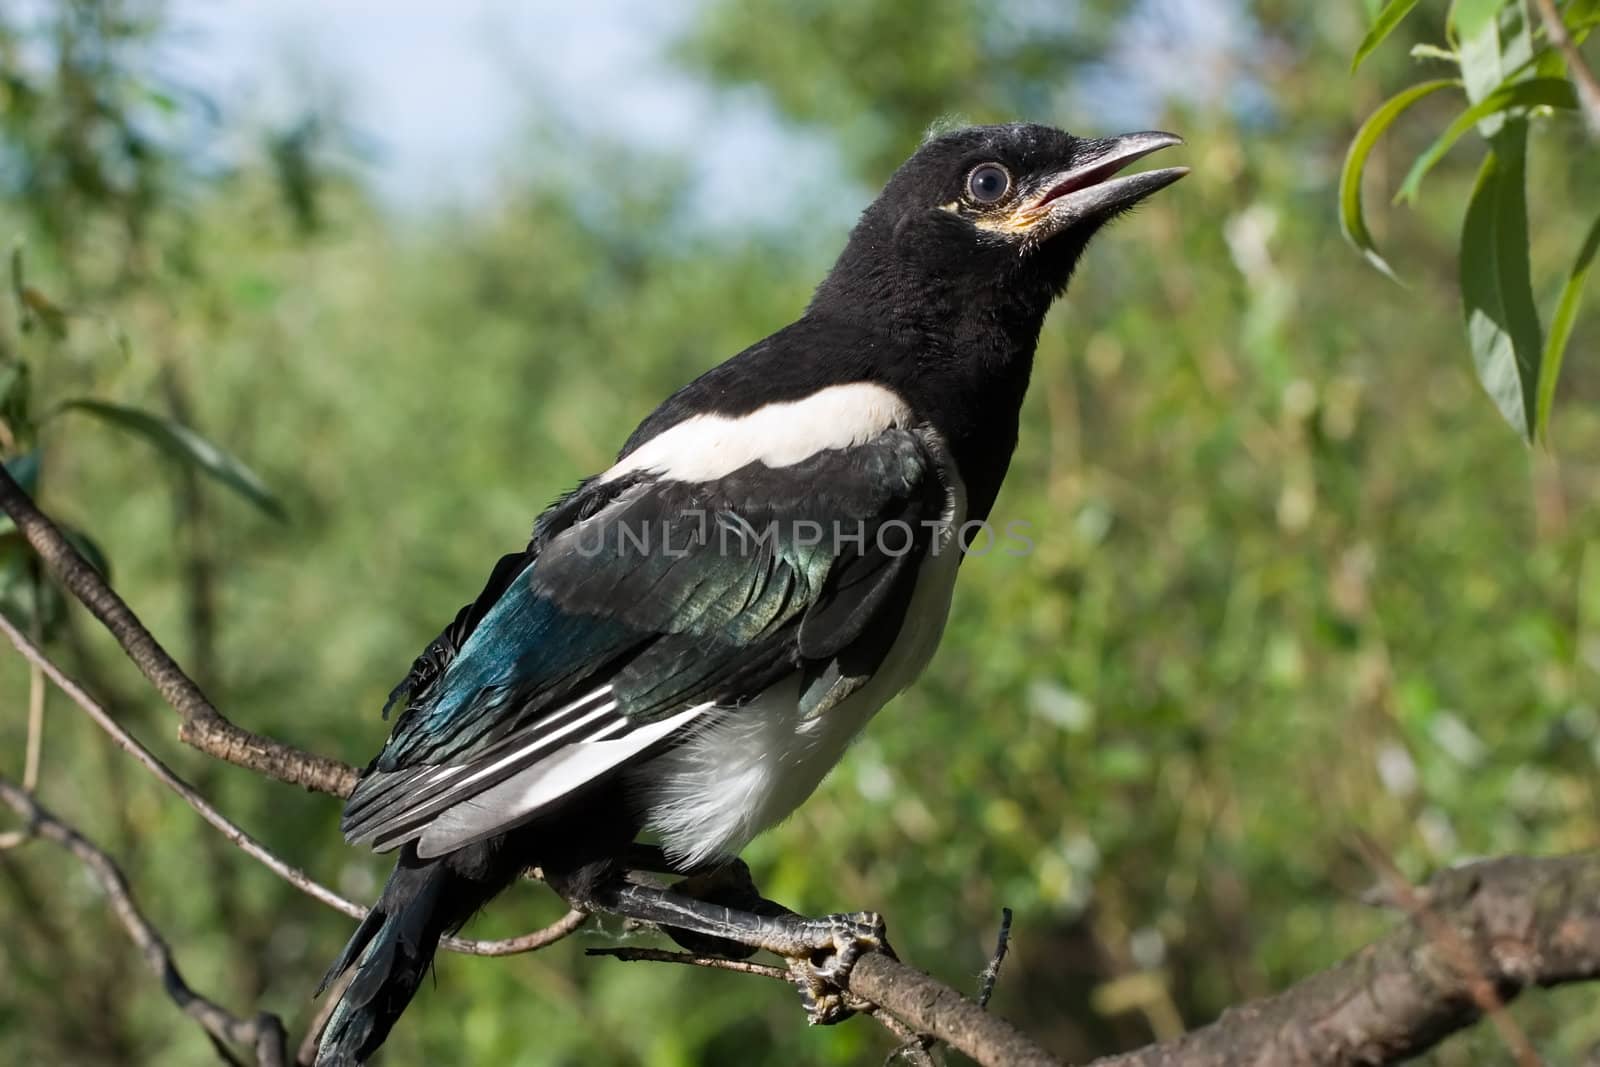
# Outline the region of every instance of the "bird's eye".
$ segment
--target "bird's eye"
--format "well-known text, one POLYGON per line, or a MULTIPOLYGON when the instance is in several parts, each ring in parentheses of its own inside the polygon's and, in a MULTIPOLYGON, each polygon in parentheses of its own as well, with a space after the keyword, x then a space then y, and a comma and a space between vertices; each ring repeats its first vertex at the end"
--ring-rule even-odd
POLYGON ((1003 199, 1011 189, 1011 177, 1008 171, 998 163, 983 163, 974 168, 969 174, 967 180, 967 194, 973 202, 983 205, 992 205, 1003 199))

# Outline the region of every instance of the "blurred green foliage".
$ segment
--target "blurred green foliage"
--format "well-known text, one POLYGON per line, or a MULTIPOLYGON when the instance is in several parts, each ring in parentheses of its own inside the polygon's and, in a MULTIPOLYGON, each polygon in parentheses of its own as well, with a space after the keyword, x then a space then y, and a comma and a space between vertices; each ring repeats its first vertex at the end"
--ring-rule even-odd
MULTIPOLYGON (((811 802, 747 853, 766 892, 804 911, 881 908, 903 954, 960 985, 983 966, 1002 904, 1017 909, 1015 941, 994 1005, 1072 1060, 1170 1035, 1350 952, 1393 921, 1358 901, 1375 878, 1351 845, 1366 834, 1412 876, 1477 855, 1593 848, 1600 809, 1600 321, 1578 316, 1549 449, 1527 452, 1506 428, 1460 353, 1455 233, 1477 163, 1466 145, 1441 159, 1415 212, 1370 213, 1368 223, 1411 286, 1399 291, 1341 241, 1335 201, 1341 160, 1360 118, 1416 77, 1402 48, 1378 48, 1352 81, 1349 61, 1368 26, 1358 6, 1259 2, 1234 14, 1243 46, 1208 57, 1207 83, 1251 92, 1173 96, 1161 123, 1186 135, 1193 176, 1099 239, 1043 337, 1021 446, 996 518, 1031 523, 1035 554, 970 561, 944 647, 926 679, 884 713, 811 802)), ((0 311, 0 354, 47 404, 89 395, 194 427, 247 461, 291 519, 279 524, 166 455, 87 418, 44 420, 34 456, 44 505, 103 545, 121 591, 239 724, 360 763, 382 742, 382 696, 548 499, 601 465, 667 390, 794 317, 845 234, 801 215, 748 233, 703 225, 678 163, 568 130, 531 140, 525 167, 490 200, 419 221, 386 215, 357 181, 319 166, 313 137, 252 129, 261 152, 222 172, 194 169, 161 133, 218 120, 163 80, 150 48, 161 12, 109 1, 66 5, 40 26, 0 19, 0 238, 24 242, 29 282, 60 314, 59 329, 23 329, 17 300, 0 311)), ((714 85, 767 94, 780 117, 834 139, 851 174, 876 183, 940 116, 1048 119, 1101 134, 1115 80, 1171 87, 1184 42, 1129 49, 1121 5, 1004 3, 785 5, 709 0, 674 54, 714 85)), ((876 1064, 890 1045, 869 1022, 806 1031, 789 988, 746 977, 583 959, 594 931, 539 954, 490 961, 447 956, 390 1041, 385 1063, 608 1064, 876 1064)), ((117 856, 195 986, 236 1008, 258 1003, 303 1026, 310 991, 350 925, 246 861, 120 755, 61 699, 49 703, 41 797, 117 856)), ((0 853, 0 1062, 204 1064, 215 1053, 148 978, 81 871, 43 845, 0 853)), ((373 894, 387 866, 339 839, 336 805, 209 762, 176 744, 172 719, 94 627, 71 614, 50 648, 221 807, 295 863, 358 897, 373 894)), ((1529 151, 1532 290, 1557 294, 1600 187, 1600 157, 1576 130, 1549 130, 1529 151)), ((1515 1015, 1552 1062, 1577 1062, 1600 1042, 1593 988, 1527 996, 1515 1015)), ((1389 186, 1450 115, 1436 96, 1374 148, 1366 169, 1389 186)), ((484 937, 517 933, 561 913, 547 893, 512 890, 470 928, 484 937)), ((5 774, 20 775, 27 673, 0 656, 5 774)), ((1431 1057, 1442 1066, 1508 1062, 1491 1031, 1454 1038, 1431 1057)))

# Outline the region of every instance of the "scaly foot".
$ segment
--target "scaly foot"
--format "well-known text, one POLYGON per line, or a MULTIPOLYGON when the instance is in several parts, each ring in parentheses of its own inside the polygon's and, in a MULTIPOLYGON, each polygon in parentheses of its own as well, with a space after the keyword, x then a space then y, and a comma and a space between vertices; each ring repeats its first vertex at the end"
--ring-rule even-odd
POLYGON ((846 1019, 865 1006, 865 1002, 848 991, 849 973, 862 954, 871 951, 888 951, 885 923, 878 913, 858 912, 802 920, 801 934, 813 941, 809 953, 789 957, 788 967, 791 979, 798 988, 810 1025, 831 1025, 846 1019))

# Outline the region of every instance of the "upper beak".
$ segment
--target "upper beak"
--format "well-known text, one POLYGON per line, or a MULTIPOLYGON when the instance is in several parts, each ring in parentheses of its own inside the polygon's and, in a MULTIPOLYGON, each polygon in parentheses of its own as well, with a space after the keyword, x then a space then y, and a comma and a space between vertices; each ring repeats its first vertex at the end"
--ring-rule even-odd
POLYGON ((1086 162, 1047 178, 1033 194, 1023 199, 1013 214, 1012 223, 1016 229, 1028 231, 1040 229, 1052 234, 1085 219, 1101 218, 1131 205, 1188 174, 1188 167, 1176 167, 1147 171, 1120 177, 1113 177, 1119 170, 1155 151, 1184 143, 1180 137, 1166 132, 1144 131, 1107 139, 1101 152, 1086 162))

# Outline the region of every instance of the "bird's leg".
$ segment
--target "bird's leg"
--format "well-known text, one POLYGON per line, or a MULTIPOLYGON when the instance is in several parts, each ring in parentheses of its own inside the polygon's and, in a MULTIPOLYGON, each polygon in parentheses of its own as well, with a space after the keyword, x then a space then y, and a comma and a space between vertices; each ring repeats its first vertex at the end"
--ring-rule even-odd
POLYGON ((845 991, 850 969, 865 951, 889 951, 882 916, 864 911, 808 919, 756 897, 759 902, 772 906, 760 912, 740 909, 654 885, 644 885, 615 875, 588 881, 554 879, 550 884, 576 907, 604 912, 701 937, 732 943, 752 951, 767 951, 787 959, 791 976, 799 988, 811 1023, 831 1025, 855 1011, 854 999, 845 991))
MULTIPOLYGON (((800 918, 781 904, 764 897, 758 889, 747 865, 741 860, 734 858, 715 866, 697 870, 668 887, 669 892, 727 908, 760 916, 800 918)), ((694 952, 743 959, 755 954, 757 948, 724 938, 711 938, 669 926, 662 930, 681 946, 694 952)))
MULTIPOLYGON (((620 861, 620 866, 629 871, 678 875, 682 879, 667 888, 670 892, 762 916, 797 916, 782 905, 764 897, 755 884, 748 865, 737 857, 693 865, 687 865, 671 860, 658 845, 634 843, 620 861)), ((666 925, 662 931, 682 947, 696 953, 722 956, 732 959, 745 959, 755 954, 759 949, 738 941, 706 936, 666 925)))

